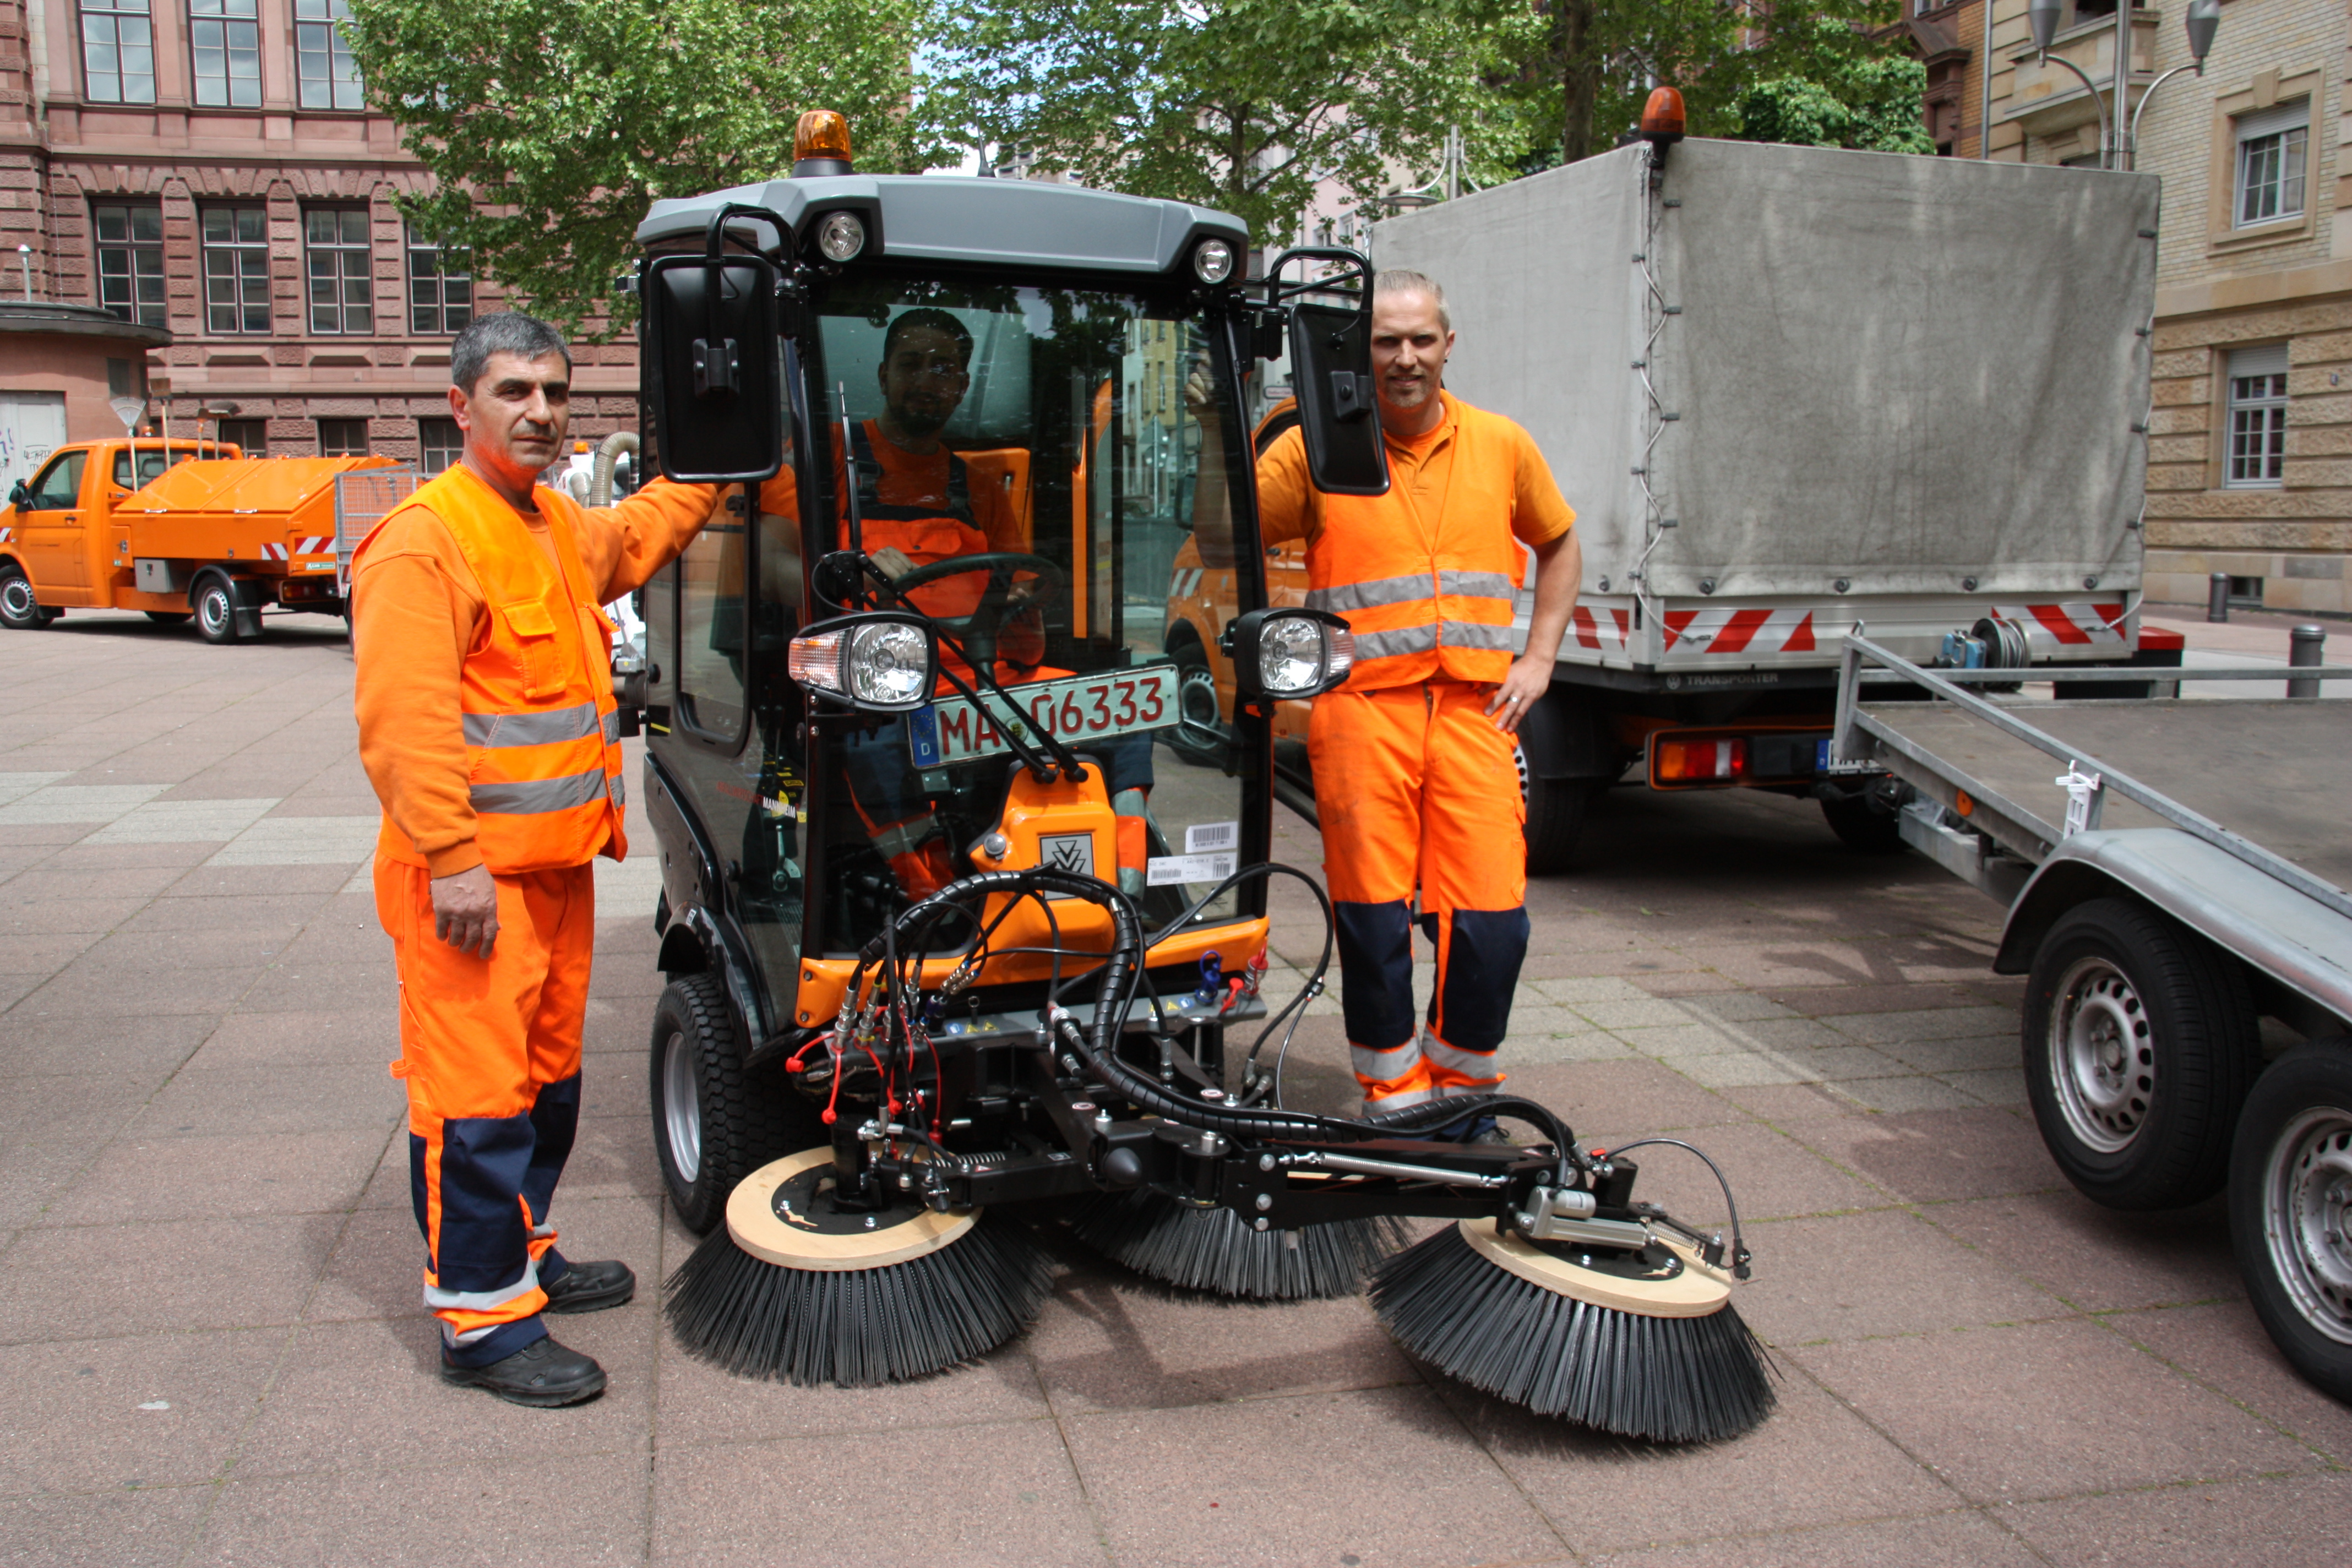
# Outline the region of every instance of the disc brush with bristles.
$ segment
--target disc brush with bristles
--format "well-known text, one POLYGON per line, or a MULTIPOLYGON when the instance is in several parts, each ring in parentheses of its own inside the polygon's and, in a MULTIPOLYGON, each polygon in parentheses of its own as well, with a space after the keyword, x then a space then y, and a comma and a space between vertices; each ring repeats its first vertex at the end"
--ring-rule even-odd
POLYGON ((1193 1208, 1145 1189, 1089 1199, 1074 1220, 1075 1233, 1082 1242, 1139 1273, 1178 1287, 1254 1300, 1339 1299, 1358 1293, 1368 1271, 1405 1243, 1409 1236, 1399 1220, 1387 1216, 1325 1222, 1289 1231, 1255 1231, 1230 1208, 1193 1208))
POLYGON ((1541 1415, 1566 1419, 1619 1435, 1667 1443, 1714 1441, 1739 1436, 1762 1421, 1777 1403, 1762 1347, 1728 1301, 1727 1285, 1712 1310, 1692 1312, 1716 1296, 1696 1268, 1679 1293, 1658 1289, 1651 1305, 1684 1315, 1652 1315, 1642 1312, 1642 1282, 1584 1269, 1514 1237, 1497 1238, 1485 1221, 1475 1243, 1468 1223, 1448 1226, 1383 1263, 1370 1281, 1369 1296, 1378 1315, 1403 1348, 1456 1379, 1541 1415), (1626 1304, 1613 1307, 1584 1297, 1606 1295, 1626 1304))

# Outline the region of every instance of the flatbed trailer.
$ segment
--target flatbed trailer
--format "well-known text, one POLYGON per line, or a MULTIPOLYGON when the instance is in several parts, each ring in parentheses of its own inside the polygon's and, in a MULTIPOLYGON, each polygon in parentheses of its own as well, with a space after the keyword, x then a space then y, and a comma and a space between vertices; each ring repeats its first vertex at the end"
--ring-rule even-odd
POLYGON ((2352 1403, 2352 798, 2343 781, 2352 752, 2352 701, 2317 700, 2326 683, 2352 680, 2352 668, 2179 669, 2181 681, 2294 681, 2298 696, 2071 700, 1984 690, 2017 682, 2017 672, 1926 668, 1859 633, 1844 639, 1831 768, 1885 770, 1917 792, 1898 822, 1906 843, 2008 906, 1994 972, 2030 976, 2020 1030, 2029 1100, 2047 1148, 2074 1185, 2107 1207, 2144 1210, 2186 1205, 2226 1189, 2234 1248, 2253 1305, 2277 1346, 2307 1379, 2352 1403), (2284 1025, 2265 1049, 2263 1017, 2284 1025))

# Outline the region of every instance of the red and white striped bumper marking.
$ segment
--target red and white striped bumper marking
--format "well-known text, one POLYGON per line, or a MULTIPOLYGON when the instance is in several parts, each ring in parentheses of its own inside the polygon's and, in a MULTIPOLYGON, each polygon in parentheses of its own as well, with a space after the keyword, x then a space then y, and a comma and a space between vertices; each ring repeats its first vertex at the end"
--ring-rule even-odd
POLYGON ((1573 611, 1572 630, 1579 647, 1602 651, 1625 651, 1630 626, 1629 613, 1621 609, 1604 609, 1597 614, 1589 607, 1580 605, 1573 611))
POLYGON ((2077 602, 1994 606, 1997 616, 2028 625, 2037 626, 2063 646, 2078 647, 2097 645, 2122 647, 2125 605, 2119 601, 2111 603, 2077 602))
POLYGON ((1197 567, 1189 569, 1180 569, 1175 573, 1171 590, 1171 598, 1188 598, 1196 590, 1205 569, 1197 567))
POLYGON ((329 552, 333 549, 334 542, 331 536, 306 536, 297 544, 290 547, 282 543, 265 543, 262 547, 264 559, 285 561, 292 557, 312 556, 329 552))
POLYGON ((1725 607, 1666 612, 1664 616, 1665 647, 1670 652, 1682 641, 1696 644, 1701 652, 1715 654, 1754 654, 1809 652, 1816 650, 1811 611, 1806 608, 1725 607))
POLYGON ((264 543, 261 548, 263 559, 280 561, 289 559, 288 547, 281 543, 264 543))

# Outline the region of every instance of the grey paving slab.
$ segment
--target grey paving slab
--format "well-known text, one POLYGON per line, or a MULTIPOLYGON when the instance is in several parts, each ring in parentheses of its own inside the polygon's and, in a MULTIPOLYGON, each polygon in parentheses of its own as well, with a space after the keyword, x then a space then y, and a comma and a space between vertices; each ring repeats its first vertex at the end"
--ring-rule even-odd
POLYGON ((148 1487, 0 1499, 0 1559, 52 1568, 165 1568, 182 1562, 215 1498, 212 1485, 181 1487, 148 1487))
POLYGON ((67 1338, 0 1347, 0 1426, 21 1436, 38 1432, 40 1441, 0 1444, 0 1497, 202 1484, 216 1478, 259 1408, 284 1346, 283 1332, 241 1329, 83 1340, 67 1338))

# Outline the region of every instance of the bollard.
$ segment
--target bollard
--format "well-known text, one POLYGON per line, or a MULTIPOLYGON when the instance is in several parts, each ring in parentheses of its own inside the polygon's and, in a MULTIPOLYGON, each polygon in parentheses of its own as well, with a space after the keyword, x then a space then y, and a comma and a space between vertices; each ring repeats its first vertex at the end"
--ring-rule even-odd
MULTIPOLYGON (((2290 650, 2288 663, 2291 668, 2314 668, 2324 664, 2325 627, 2313 624, 2305 624, 2293 628, 2290 634, 2290 650)), ((2286 684, 2288 698, 2317 698, 2321 693, 2322 681, 2315 679, 2291 680, 2286 684)))
POLYGON ((2230 578, 2228 574, 2215 573, 2209 576, 2209 597, 2207 617, 2209 623, 2226 623, 2229 617, 2230 578))

